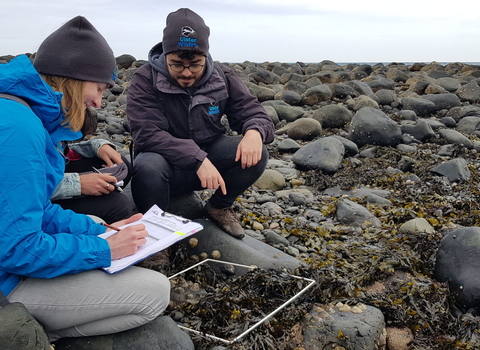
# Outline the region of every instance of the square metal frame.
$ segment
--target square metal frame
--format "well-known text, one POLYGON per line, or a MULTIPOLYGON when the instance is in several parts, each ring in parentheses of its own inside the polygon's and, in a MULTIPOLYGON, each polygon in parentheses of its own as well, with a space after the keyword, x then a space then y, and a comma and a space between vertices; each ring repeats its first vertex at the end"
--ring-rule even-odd
MULTIPOLYGON (((246 335, 261 325, 303 294, 311 287, 315 284, 314 280, 289 274, 291 277, 309 282, 309 284, 273 311, 238 336, 231 340, 221 338, 211 334, 206 334, 202 332, 180 325, 177 326, 189 332, 195 333, 207 338, 225 343, 230 344, 234 343, 238 341, 246 335)), ((250 266, 213 259, 206 259, 182 271, 175 274, 168 278, 169 280, 179 276, 190 270, 208 262, 211 262, 228 265, 232 265, 249 269, 259 268, 254 266, 250 266)))

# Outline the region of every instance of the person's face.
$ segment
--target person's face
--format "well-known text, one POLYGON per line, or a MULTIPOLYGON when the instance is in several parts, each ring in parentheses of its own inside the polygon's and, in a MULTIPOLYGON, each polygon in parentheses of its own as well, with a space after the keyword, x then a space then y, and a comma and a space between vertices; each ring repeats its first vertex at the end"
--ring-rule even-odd
POLYGON ((206 57, 202 55, 195 55, 192 60, 182 59, 176 54, 166 54, 166 61, 169 73, 172 78, 176 80, 179 85, 184 88, 188 88, 194 85, 197 81, 201 79, 205 70, 206 57), (183 67, 190 67, 194 72, 189 69, 183 67))
POLYGON ((86 108, 91 107, 97 108, 101 107, 101 103, 103 94, 108 87, 106 83, 88 82, 84 82, 83 89, 83 100, 86 108))

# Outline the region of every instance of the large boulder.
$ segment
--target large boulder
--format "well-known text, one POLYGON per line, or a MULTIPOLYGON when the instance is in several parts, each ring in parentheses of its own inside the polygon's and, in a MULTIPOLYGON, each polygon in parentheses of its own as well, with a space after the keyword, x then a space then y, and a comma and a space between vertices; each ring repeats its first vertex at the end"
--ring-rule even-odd
POLYGON ((480 312, 480 228, 476 227, 467 227, 454 230, 447 233, 442 239, 436 255, 436 261, 434 275, 438 281, 448 283, 452 297, 454 298, 456 307, 463 313, 467 312, 473 308, 477 314, 480 312))
POLYGON ((391 119, 384 113, 378 109, 366 107, 359 110, 353 117, 349 129, 349 139, 361 147, 367 144, 386 146, 397 146, 401 141, 401 137, 402 135, 400 127, 395 121, 391 119))
POLYGON ((50 342, 41 324, 36 321, 23 304, 19 303, 12 303, 0 308, 0 349, 23 350, 50 350, 50 342))

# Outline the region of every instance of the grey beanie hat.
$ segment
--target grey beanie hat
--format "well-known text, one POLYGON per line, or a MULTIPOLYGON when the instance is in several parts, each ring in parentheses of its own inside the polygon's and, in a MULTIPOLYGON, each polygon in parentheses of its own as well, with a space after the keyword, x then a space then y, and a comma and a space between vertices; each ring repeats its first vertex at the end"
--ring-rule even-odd
POLYGON ((63 77, 86 81, 105 83, 111 87, 114 86, 117 72, 116 61, 112 50, 105 39, 85 17, 77 16, 66 23, 50 35, 43 41, 35 55, 34 63, 33 64, 39 73, 50 75, 63 77))
POLYGON ((202 50, 207 56, 209 52, 209 43, 208 39, 210 34, 210 29, 199 15, 187 8, 183 8, 171 13, 167 16, 166 22, 166 26, 163 32, 163 39, 162 44, 164 54, 179 50, 202 50))

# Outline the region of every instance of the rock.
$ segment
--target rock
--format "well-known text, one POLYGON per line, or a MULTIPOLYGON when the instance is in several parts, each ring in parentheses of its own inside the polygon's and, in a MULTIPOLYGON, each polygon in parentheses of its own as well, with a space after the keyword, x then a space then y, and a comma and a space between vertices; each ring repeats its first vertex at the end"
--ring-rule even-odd
POLYGON ((266 169, 259 179, 253 185, 260 189, 266 189, 270 190, 275 191, 285 188, 285 180, 282 174, 276 170, 270 169, 266 169))
POLYGON ((199 220, 204 226, 203 230, 195 234, 200 243, 194 248, 189 248, 189 255, 195 254, 199 255, 202 252, 210 252, 216 249, 222 252, 221 260, 225 261, 249 266, 254 265, 261 268, 270 269, 288 269, 292 271, 304 265, 304 264, 297 259, 265 243, 259 241, 247 235, 241 240, 232 237, 221 230, 214 224, 207 220, 199 220))
POLYGON ((469 149, 473 148, 473 145, 471 141, 466 137, 459 132, 455 130, 447 129, 443 129, 439 130, 439 135, 446 139, 448 142, 461 145, 469 149))
POLYGON ((447 93, 443 93, 441 94, 437 94, 424 96, 423 98, 432 102, 436 105, 434 111, 438 111, 444 109, 449 109, 451 108, 460 106, 461 104, 460 100, 456 95, 447 93))
POLYGON ((436 255, 436 261, 434 273, 435 278, 441 282, 448 282, 451 294, 455 301, 455 306, 463 313, 467 312, 472 308, 476 313, 480 312, 480 270, 478 267, 478 261, 480 261, 480 228, 476 227, 465 227, 448 232, 442 239, 436 255))
POLYGON ((284 85, 284 90, 288 91, 292 91, 298 93, 296 94, 301 95, 308 90, 309 86, 305 83, 301 81, 297 81, 291 80, 284 85))
POLYGON ((371 203, 381 205, 385 205, 390 206, 392 205, 391 201, 375 194, 369 194, 366 198, 367 203, 371 203))
POLYGON ((357 95, 364 95, 368 96, 374 93, 373 92, 373 91, 369 85, 365 82, 363 81, 354 80, 346 82, 346 84, 354 89, 357 95))
POLYGON ((254 81, 259 82, 265 84, 270 84, 274 83, 274 74, 265 69, 261 69, 254 72, 249 75, 254 81))
POLYGON ((350 96, 351 97, 356 96, 356 91, 350 86, 346 84, 342 83, 336 83, 329 86, 332 92, 332 96, 336 97, 337 98, 344 99, 350 96))
POLYGON ((302 100, 302 96, 296 92, 294 91, 290 91, 284 90, 275 94, 274 98, 278 100, 282 100, 289 104, 290 105, 298 105, 302 100))
POLYGON ((357 144, 357 146, 361 147, 367 144, 387 146, 394 146, 401 142, 401 133, 400 126, 380 110, 368 107, 366 107, 359 110, 353 117, 349 130, 349 139, 357 144))
POLYGON ((465 117, 460 120, 456 126, 456 131, 461 132, 459 133, 473 134, 478 130, 480 130, 480 116, 478 117, 465 117))
POLYGON ((394 91, 391 90, 381 89, 374 93, 378 99, 378 103, 381 105, 390 105, 394 102, 398 101, 398 99, 394 91))
POLYGON ((438 85, 434 84, 429 84, 425 90, 425 94, 428 95, 445 94, 449 92, 442 87, 438 85))
POLYGON ((133 56, 128 54, 123 54, 123 55, 116 57, 116 63, 118 67, 119 70, 124 69, 130 68, 136 60, 137 59, 133 56))
POLYGON ((292 160, 299 169, 316 169, 328 174, 332 174, 336 172, 342 161, 345 151, 343 144, 338 139, 331 137, 324 137, 326 138, 321 138, 304 146, 296 152, 294 154, 292 160))
POLYGON ((454 107, 449 110, 445 116, 446 117, 450 117, 454 119, 457 122, 461 119, 465 117, 474 116, 480 117, 480 106, 461 106, 459 107, 454 107))
POLYGON ((408 74, 406 74, 404 70, 396 68, 390 68, 392 69, 388 69, 386 73, 386 77, 393 80, 395 82, 406 82, 409 78, 408 74))
POLYGON ((395 81, 389 78, 382 78, 380 77, 374 80, 368 81, 366 81, 366 82, 372 90, 374 92, 375 92, 381 89, 392 89, 396 86, 395 81))
POLYGON ((299 144, 293 140, 289 138, 283 140, 278 144, 277 149, 278 151, 283 153, 285 152, 289 153, 293 153, 302 147, 299 144))
POLYGON ((452 77, 441 77, 436 80, 436 84, 442 87, 447 91, 450 92, 454 92, 460 88, 461 86, 460 82, 456 79, 452 77))
POLYGON ((312 118, 320 122, 324 128, 341 128, 351 121, 353 116, 351 112, 346 108, 342 106, 334 104, 324 106, 316 110, 313 115, 312 118))
POLYGON ((266 238, 267 242, 273 244, 280 244, 286 246, 287 246, 290 244, 288 240, 280 235, 276 233, 272 230, 265 230, 263 233, 266 238))
POLYGON ((427 234, 434 233, 435 231, 433 227, 428 223, 428 221, 423 218, 416 218, 408 221, 401 225, 399 229, 399 232, 405 234, 427 234))
POLYGON ((386 340, 388 349, 391 350, 410 350, 411 348, 410 344, 414 339, 411 329, 407 328, 387 327, 386 330, 387 336, 386 340))
POLYGON ((257 99, 261 102, 271 100, 273 100, 276 93, 274 90, 266 87, 259 86, 254 84, 250 84, 249 89, 253 96, 257 97, 257 99))
POLYGON ((347 155, 352 157, 358 154, 359 150, 356 144, 353 142, 341 136, 337 135, 333 135, 331 136, 339 140, 343 145, 345 149, 347 155))
POLYGON ((276 111, 280 120, 285 120, 288 122, 292 122, 302 117, 305 113, 304 111, 298 108, 291 107, 287 105, 288 106, 280 105, 274 105, 272 106, 276 111))
POLYGON ((462 158, 457 158, 442 163, 439 165, 431 169, 431 171, 440 175, 447 177, 449 181, 453 182, 458 181, 464 181, 468 180, 471 176, 468 166, 467 162, 462 158))
POLYGON ((287 132, 288 137, 292 139, 297 140, 309 141, 321 135, 322 130, 322 126, 317 120, 309 118, 300 118, 295 121, 289 125, 287 132))
POLYGON ((360 109, 365 107, 376 108, 378 109, 379 107, 378 103, 368 96, 362 95, 355 99, 355 102, 353 108, 356 111, 360 110, 360 109))
POLYGON ((403 108, 413 110, 417 116, 423 117, 427 117, 437 109, 435 103, 424 98, 412 98, 406 97, 402 99, 403 108))
POLYGON ((303 342, 300 344, 295 344, 306 350, 327 349, 344 349, 361 350, 365 349, 374 350, 380 350, 385 348, 386 342, 386 335, 384 318, 380 310, 370 306, 363 305, 356 307, 362 311, 359 313, 351 312, 352 308, 341 311, 344 305, 329 306, 319 305, 314 305, 312 309, 306 317, 302 324, 294 328, 301 330, 303 342))
POLYGON ((467 84, 460 87, 455 93, 460 99, 462 101, 467 101, 471 103, 476 103, 480 102, 480 87, 476 82, 472 82, 467 84))
POLYGON ((408 134, 412 136, 416 139, 423 142, 436 137, 436 135, 432 128, 430 124, 429 124, 423 120, 419 120, 416 124, 401 124, 401 133, 408 134))
POLYGON ((271 106, 264 106, 264 108, 268 115, 275 125, 279 123, 280 121, 277 111, 271 106))
POLYGON ((305 105, 314 105, 318 104, 323 101, 329 101, 332 95, 330 88, 326 85, 318 85, 311 87, 307 90, 301 95, 301 103, 305 105))
POLYGON ((3 307, 0 307, 0 348, 5 350, 9 349, 16 350, 51 350, 50 342, 41 324, 36 321, 24 305, 20 303, 10 303, 3 307))
POLYGON ((55 345, 55 350, 67 350, 71 349, 80 350, 129 350, 133 349, 138 350, 194 350, 194 345, 188 334, 178 327, 171 317, 161 316, 154 320, 140 327, 122 332, 111 334, 78 338, 64 338, 59 340, 55 345))
POLYGON ((346 199, 339 201, 337 206, 336 217, 339 222, 346 224, 353 225, 361 227, 371 227, 369 226, 377 227, 381 226, 380 220, 377 218, 364 207, 356 203, 346 199))
POLYGON ((408 120, 413 121, 417 120, 417 116, 415 112, 411 110, 403 110, 398 112, 398 115, 404 119, 404 120, 408 120))
POLYGON ((440 122, 446 126, 447 127, 451 128, 455 128, 457 126, 457 122, 451 117, 444 117, 440 119, 440 122))

